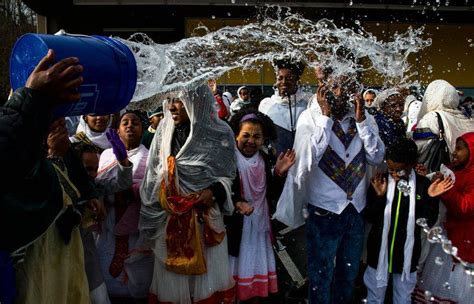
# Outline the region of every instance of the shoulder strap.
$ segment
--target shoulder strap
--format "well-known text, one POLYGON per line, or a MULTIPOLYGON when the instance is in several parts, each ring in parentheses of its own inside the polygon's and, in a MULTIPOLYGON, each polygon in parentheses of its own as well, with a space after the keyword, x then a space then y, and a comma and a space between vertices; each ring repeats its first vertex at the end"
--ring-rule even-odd
POLYGON ((443 122, 441 116, 438 112, 435 112, 437 116, 439 131, 440 135, 439 133, 440 138, 443 138, 444 139, 445 132, 443 122))

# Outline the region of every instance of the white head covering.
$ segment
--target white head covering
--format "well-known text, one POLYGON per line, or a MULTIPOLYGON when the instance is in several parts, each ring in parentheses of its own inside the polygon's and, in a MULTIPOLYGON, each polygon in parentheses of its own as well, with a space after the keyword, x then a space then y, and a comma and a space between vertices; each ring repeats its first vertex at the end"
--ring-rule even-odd
POLYGON ((426 113, 434 111, 444 111, 453 113, 457 114, 459 112, 458 108, 459 104, 459 96, 456 88, 446 81, 444 80, 435 80, 429 84, 427 88, 423 97, 421 109, 419 114, 419 118, 422 118, 426 113))
MULTIPOLYGON (((234 178, 236 170, 235 157, 235 140, 231 128, 223 121, 219 119, 214 107, 215 99, 206 84, 194 89, 184 89, 167 94, 171 98, 179 98, 183 103, 191 123, 190 133, 186 141, 176 156, 177 181, 180 192, 184 195, 206 189, 213 183, 220 182, 226 190, 227 196, 223 212, 227 214, 233 214, 233 205, 231 199, 231 184, 234 178)), ((171 154, 171 145, 175 126, 170 111, 165 111, 164 119, 159 125, 150 147, 148 165, 140 191, 140 195, 143 203, 142 212, 141 228, 149 231, 154 238, 155 229, 166 219, 166 213, 161 209, 157 195, 163 178, 167 183, 168 176, 167 159, 171 154)))
MULTIPOLYGON (((416 127, 421 130, 428 129, 437 136, 439 133, 439 127, 436 113, 440 114, 445 131, 445 138, 449 148, 450 152, 454 151, 457 138, 465 133, 474 131, 474 119, 467 118, 458 108, 459 104, 459 96, 456 88, 444 80, 435 80, 429 84, 425 92, 419 114, 419 121, 416 127)), ((419 150, 422 151, 429 146, 424 142, 419 143, 419 150)))
POLYGON ((246 86, 242 86, 238 88, 237 91, 237 97, 241 99, 240 95, 240 91, 244 89, 247 89, 248 91, 248 87, 246 86))
MULTIPOLYGON (((100 148, 105 150, 106 149, 111 148, 111 146, 108 140, 107 141, 106 132, 107 130, 110 126, 111 122, 111 118, 109 116, 109 120, 107 128, 104 132, 96 132, 91 130, 89 126, 85 120, 85 115, 80 118, 79 124, 77 128, 76 133, 84 132, 87 137, 92 143, 100 148)), ((72 143, 75 143, 80 141, 73 136, 69 138, 72 143)))
POLYGON ((396 95, 400 95, 400 93, 397 89, 391 88, 382 91, 378 93, 372 105, 372 107, 381 108, 381 107, 386 100, 391 96, 396 95))
POLYGON ((230 111, 230 107, 232 103, 233 99, 233 97, 231 93, 229 92, 225 92, 222 94, 222 98, 224 103, 226 107, 228 112, 230 111))

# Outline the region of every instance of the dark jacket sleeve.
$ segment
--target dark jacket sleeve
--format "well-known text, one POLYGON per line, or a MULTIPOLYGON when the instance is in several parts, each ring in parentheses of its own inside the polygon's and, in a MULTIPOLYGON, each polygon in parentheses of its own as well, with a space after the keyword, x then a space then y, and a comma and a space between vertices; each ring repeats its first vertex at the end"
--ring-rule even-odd
POLYGON ((223 210, 223 207, 227 197, 227 195, 224 186, 219 182, 215 182, 217 183, 212 184, 209 188, 212 192, 216 202, 219 206, 220 210, 223 210))
POLYGON ((373 223, 380 220, 382 218, 383 220, 386 201, 386 196, 378 196, 375 190, 372 185, 370 185, 367 194, 367 202, 365 212, 365 218, 369 223, 373 223))
POLYGON ((44 142, 47 135, 49 125, 51 121, 51 111, 47 105, 47 99, 37 91, 25 88, 22 88, 17 90, 1 109, 0 120, 0 159, 4 160, 3 172, 9 172, 9 177, 4 185, 6 190, 13 184, 17 184, 19 179, 24 178, 28 175, 36 174, 32 172, 38 166, 38 162, 46 156, 46 152, 44 148, 44 142))
MULTIPOLYGON (((237 257, 239 256, 240 246, 240 242, 242 238, 242 231, 244 224, 244 216, 238 212, 234 212, 231 216, 224 216, 224 223, 226 227, 227 235, 227 247, 229 255, 237 257)), ((241 188, 239 171, 237 170, 234 180, 232 184, 232 201, 234 204, 242 200, 242 193, 241 188)))
POLYGON ((3 170, 9 174, 4 176, 0 193, 0 249, 12 251, 28 244, 44 233, 54 221, 61 209, 63 204, 61 187, 54 169, 46 159, 46 152, 43 146, 46 138, 51 118, 51 112, 47 105, 47 100, 38 92, 23 88, 16 91, 13 95, 0 110, 0 156, 4 162, 3 170))
POLYGON ((77 188, 80 193, 79 201, 86 201, 94 198, 98 198, 99 194, 96 185, 94 181, 87 173, 79 157, 75 154, 71 148, 70 148, 64 158, 65 163, 68 170, 68 175, 71 181, 77 188))

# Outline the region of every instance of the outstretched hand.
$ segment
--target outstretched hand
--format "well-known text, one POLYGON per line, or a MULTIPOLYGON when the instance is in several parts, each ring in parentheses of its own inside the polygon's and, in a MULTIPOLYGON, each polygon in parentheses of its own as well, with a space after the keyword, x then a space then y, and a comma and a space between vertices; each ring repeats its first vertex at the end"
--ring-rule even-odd
POLYGON ((294 150, 293 149, 289 149, 285 152, 281 152, 277 159, 275 166, 275 173, 280 176, 285 176, 288 171, 294 164, 296 160, 296 154, 294 150))
POLYGON ((78 101, 80 98, 80 94, 78 90, 84 79, 80 76, 84 68, 79 63, 79 58, 73 57, 65 58, 54 64, 55 53, 51 48, 45 57, 42 58, 28 78, 25 87, 40 91, 50 97, 52 106, 63 103, 78 101))
POLYGON ((380 197, 385 195, 386 194, 388 185, 387 180, 379 171, 371 180, 371 183, 373 187, 376 192, 377 196, 379 196, 380 197))
POLYGON ((116 158, 120 163, 128 158, 126 147, 114 129, 108 129, 106 132, 106 136, 108 140, 112 147, 112 150, 116 158))
POLYGON ((454 186, 454 181, 449 177, 447 177, 443 179, 437 179, 429 186, 428 191, 428 195, 431 197, 436 197, 443 194, 448 191, 454 186))
POLYGON ((426 166, 423 165, 425 164, 417 164, 415 168, 416 173, 420 175, 425 176, 428 174, 428 170, 426 166))

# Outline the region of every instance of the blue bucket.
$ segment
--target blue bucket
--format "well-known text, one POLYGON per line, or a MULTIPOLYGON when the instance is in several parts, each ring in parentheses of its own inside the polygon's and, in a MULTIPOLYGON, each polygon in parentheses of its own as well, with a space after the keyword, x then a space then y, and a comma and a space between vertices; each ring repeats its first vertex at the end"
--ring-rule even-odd
POLYGON ((136 61, 133 54, 127 46, 115 39, 101 36, 67 35, 26 34, 19 38, 14 46, 10 60, 10 78, 11 86, 14 90, 24 86, 29 76, 37 64, 47 53, 49 48, 55 50, 55 61, 70 57, 78 57, 80 62, 84 69, 82 74, 84 81, 80 87, 81 99, 77 102, 59 106, 54 113, 55 117, 73 116, 94 113, 98 115, 103 115, 116 112, 124 108, 132 98, 136 87, 137 75, 136 61))

